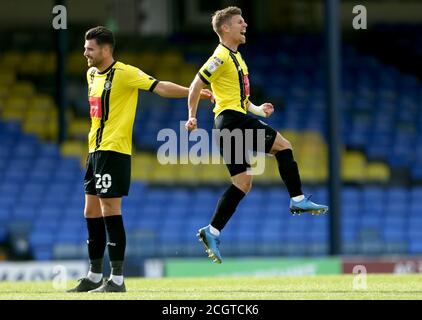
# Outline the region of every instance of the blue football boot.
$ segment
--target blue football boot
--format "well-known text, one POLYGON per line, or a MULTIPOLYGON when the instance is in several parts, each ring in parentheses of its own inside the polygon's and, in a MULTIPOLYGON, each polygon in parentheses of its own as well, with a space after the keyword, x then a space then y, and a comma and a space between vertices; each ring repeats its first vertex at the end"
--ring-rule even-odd
POLYGON ((198 230, 197 236, 199 239, 199 241, 203 243, 206 249, 206 253, 207 253, 209 258, 215 263, 219 263, 220 264, 222 263, 222 259, 219 251, 219 247, 220 241, 218 236, 214 236, 210 231, 210 226, 206 226, 198 230))
POLYGON ((311 201, 310 202, 311 195, 306 197, 303 200, 299 201, 294 201, 292 198, 290 201, 290 211, 293 215, 295 214, 310 213, 313 215, 317 215, 324 214, 329 210, 328 206, 324 205, 317 204, 311 201))

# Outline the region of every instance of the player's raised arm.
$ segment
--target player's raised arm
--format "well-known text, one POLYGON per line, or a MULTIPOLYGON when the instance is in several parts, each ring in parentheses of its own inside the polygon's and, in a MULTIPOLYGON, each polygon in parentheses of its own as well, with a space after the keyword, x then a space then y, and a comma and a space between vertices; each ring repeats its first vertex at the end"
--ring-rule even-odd
POLYGON ((154 88, 153 92, 163 97, 172 98, 180 98, 187 97, 189 93, 189 89, 187 87, 181 86, 172 82, 166 81, 159 81, 155 88, 154 88))
POLYGON ((201 93, 206 85, 200 78, 197 74, 190 86, 189 90, 188 101, 188 120, 185 125, 186 129, 189 131, 196 129, 197 125, 196 113, 197 113, 198 104, 201 93))
MULTIPOLYGON (((188 97, 190 89, 186 87, 167 81, 159 81, 155 87, 153 92, 163 97, 172 98, 179 98, 188 97)), ((207 89, 199 90, 199 99, 208 99, 212 101, 214 98, 211 91, 207 89)))

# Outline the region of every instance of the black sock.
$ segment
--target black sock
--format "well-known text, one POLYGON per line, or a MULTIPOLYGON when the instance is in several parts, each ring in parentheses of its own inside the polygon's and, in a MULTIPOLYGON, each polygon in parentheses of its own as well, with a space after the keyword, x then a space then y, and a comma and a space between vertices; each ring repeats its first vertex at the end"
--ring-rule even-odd
POLYGON ((211 220, 211 225, 220 231, 221 231, 230 219, 234 213, 239 203, 245 195, 245 193, 234 185, 232 184, 219 199, 214 215, 211 220))
POLYGON ((112 266, 111 274, 116 275, 123 275, 123 262, 125 253, 126 243, 126 238, 125 231, 123 223, 122 215, 114 215, 110 216, 104 217, 104 221, 107 229, 108 239, 108 244, 107 242, 111 268, 112 266))
POLYGON ((287 188, 290 196, 290 198, 304 194, 303 193, 301 187, 301 181, 299 172, 297 164, 293 157, 293 153, 291 149, 283 149, 285 150, 278 151, 275 155, 278 163, 279 173, 287 188))
POLYGON ((103 217, 98 218, 86 218, 87 223, 88 235, 87 246, 88 244, 88 251, 90 262, 90 271, 94 273, 102 273, 103 267, 103 258, 106 245, 106 231, 103 217))
POLYGON ((123 275, 123 261, 110 261, 111 273, 113 275, 123 275))

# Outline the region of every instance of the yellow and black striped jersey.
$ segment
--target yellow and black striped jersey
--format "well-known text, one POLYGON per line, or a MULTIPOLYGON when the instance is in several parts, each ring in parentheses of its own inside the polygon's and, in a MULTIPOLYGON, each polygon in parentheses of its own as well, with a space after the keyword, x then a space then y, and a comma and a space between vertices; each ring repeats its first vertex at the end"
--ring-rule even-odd
POLYGON ((88 137, 89 153, 99 150, 108 150, 130 155, 132 150, 132 134, 138 97, 138 89, 153 91, 158 81, 135 67, 116 61, 108 68, 102 72, 93 67, 87 71, 88 91, 88 96, 90 108, 91 126, 88 137))
POLYGON ((247 114, 247 105, 250 93, 250 90, 247 66, 239 52, 235 52, 220 43, 213 54, 201 68, 198 74, 202 81, 207 84, 211 84, 211 88, 215 97, 216 103, 213 111, 216 116, 223 111, 228 109, 238 111, 247 114))

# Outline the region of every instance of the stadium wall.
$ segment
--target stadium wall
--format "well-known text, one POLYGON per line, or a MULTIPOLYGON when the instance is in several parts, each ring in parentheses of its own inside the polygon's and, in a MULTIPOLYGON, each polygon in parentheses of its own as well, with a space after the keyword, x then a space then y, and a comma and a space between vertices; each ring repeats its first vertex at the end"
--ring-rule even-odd
MULTIPOLYGON (((202 258, 171 259, 148 259, 142 262, 127 261, 126 266, 127 276, 134 277, 159 278, 166 277, 227 277, 250 276, 256 277, 273 276, 301 276, 324 275, 353 274, 364 272, 370 274, 380 273, 389 274, 407 274, 422 273, 422 257, 407 257, 403 256, 391 257, 363 257, 303 258, 227 258, 222 265, 215 265, 202 258)), ((0 262, 0 281, 43 281, 64 279, 68 280, 81 278, 85 276, 88 270, 88 263, 84 260, 64 260, 60 261, 26 262, 0 262)))
POLYGON ((144 267, 144 276, 149 278, 170 277, 207 277, 240 276, 295 276, 318 275, 356 274, 363 271, 366 273, 380 273, 399 274, 422 273, 422 257, 335 257, 333 258, 232 258, 225 259, 224 263, 220 265, 211 264, 209 261, 202 259, 184 259, 146 260, 144 267))
POLYGON ((88 265, 87 261, 77 260, 74 261, 70 260, 66 260, 62 261, 29 262, 0 262, 0 281, 42 281, 58 279, 67 280, 81 278, 85 276, 88 270, 88 265))

